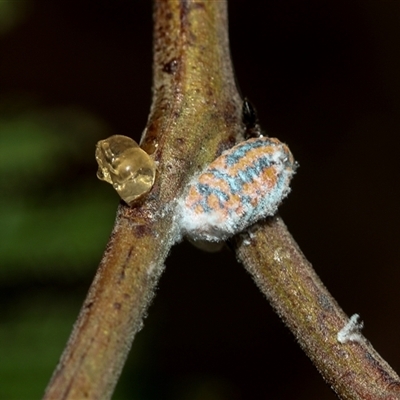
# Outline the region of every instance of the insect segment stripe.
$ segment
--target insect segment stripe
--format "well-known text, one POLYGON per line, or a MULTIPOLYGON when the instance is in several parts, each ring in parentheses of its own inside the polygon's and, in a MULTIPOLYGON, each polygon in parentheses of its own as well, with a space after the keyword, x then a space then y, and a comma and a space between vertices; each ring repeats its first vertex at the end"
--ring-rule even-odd
POLYGON ((260 137, 247 140, 237 145, 225 152, 208 166, 202 173, 193 179, 185 196, 179 202, 179 210, 181 227, 184 233, 196 240, 203 240, 218 241, 223 240, 241 231, 261 219, 274 214, 281 201, 290 191, 289 183, 295 171, 296 164, 288 147, 275 138, 260 137))

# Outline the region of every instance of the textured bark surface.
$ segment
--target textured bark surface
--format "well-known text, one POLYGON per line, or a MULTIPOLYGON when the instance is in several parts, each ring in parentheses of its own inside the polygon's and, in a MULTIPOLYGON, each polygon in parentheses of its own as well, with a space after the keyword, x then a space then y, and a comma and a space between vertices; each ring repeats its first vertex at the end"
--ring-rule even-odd
POLYGON ((250 233, 240 235, 237 239, 237 256, 251 274, 257 285, 295 336, 300 345, 326 380, 341 399, 400 399, 400 381, 398 376, 374 349, 367 339, 362 336, 360 342, 351 341, 340 343, 337 337, 338 333, 348 322, 348 318, 322 283, 288 231, 280 217, 276 217, 255 226, 250 233))
MULTIPOLYGON (((154 80, 152 109, 141 142, 141 147, 153 156, 158 165, 155 185, 143 202, 133 208, 120 203, 114 228, 99 268, 65 350, 45 394, 45 399, 107 399, 111 396, 136 333, 139 329, 171 246, 179 239, 180 233, 174 219, 175 201, 192 175, 240 139, 243 128, 241 121, 241 101, 235 86, 228 46, 226 1, 210 1, 204 2, 165 0, 155 2, 154 55, 154 80)), ((337 333, 349 320, 324 287, 290 235, 280 218, 276 217, 258 225, 234 239, 238 258, 253 276, 256 282, 326 380, 342 399, 400 399, 400 383, 398 377, 367 341, 342 343, 337 342, 337 333)))

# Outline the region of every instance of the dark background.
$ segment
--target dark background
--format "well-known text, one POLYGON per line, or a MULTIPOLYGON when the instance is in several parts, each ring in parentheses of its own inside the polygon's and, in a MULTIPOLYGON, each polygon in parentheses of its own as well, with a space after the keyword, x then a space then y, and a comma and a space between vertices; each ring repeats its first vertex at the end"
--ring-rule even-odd
MULTIPOLYGON (((95 179, 94 143, 114 133, 129 135, 139 140, 150 108, 152 11, 150 1, 107 0, 56 1, 30 0, 18 1, 1 2, 0 16, 0 162, 0 358, 0 397, 10 399, 40 398, 65 343, 98 264, 113 223, 118 198, 111 187, 95 179)), ((364 334, 395 370, 400 371, 399 275, 399 209, 400 57, 399 2, 324 0, 292 1, 234 1, 229 4, 231 52, 241 90, 256 106, 264 129, 288 144, 300 165, 289 197, 280 209, 287 226, 327 287, 348 315, 358 312, 365 322, 364 334)), ((208 255, 183 242, 172 250, 143 330, 138 334, 114 398, 153 400, 331 399, 335 397, 244 270, 229 251, 208 255)))

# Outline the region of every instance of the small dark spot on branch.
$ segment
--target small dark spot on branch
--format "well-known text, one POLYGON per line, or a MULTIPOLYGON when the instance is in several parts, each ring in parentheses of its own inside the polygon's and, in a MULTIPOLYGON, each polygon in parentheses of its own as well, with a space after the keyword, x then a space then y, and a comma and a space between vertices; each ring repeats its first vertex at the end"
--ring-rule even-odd
POLYGON ((179 64, 177 59, 175 58, 165 64, 164 65, 162 69, 162 71, 167 73, 169 74, 173 74, 177 71, 179 64))
POLYGON ((183 138, 177 138, 176 141, 177 146, 180 147, 184 146, 185 142, 185 139, 183 138))
POLYGON ((145 138, 142 142, 140 147, 150 155, 154 154, 157 149, 158 135, 158 131, 159 127, 157 123, 153 121, 151 124, 149 124, 146 130, 146 134, 145 138))
POLYGON ((229 101, 224 108, 223 111, 223 117, 225 121, 228 125, 233 125, 237 123, 237 117, 236 108, 233 103, 229 103, 229 101))
POLYGON ((118 283, 119 283, 125 279, 125 272, 126 271, 122 270, 119 275, 118 283))
POLYGON ((126 259, 127 262, 130 258, 133 251, 133 247, 131 246, 128 253, 127 257, 127 261, 126 259))
POLYGON ((114 309, 119 310, 120 310, 122 306, 121 303, 117 302, 116 301, 113 305, 114 309))
POLYGON ((119 284, 124 280, 126 275, 125 272, 125 268, 129 265, 129 261, 131 257, 133 251, 133 247, 132 245, 129 249, 128 253, 124 262, 122 265, 121 270, 119 273, 118 278, 118 284, 119 284))
POLYGON ((193 32, 189 31, 188 36, 188 44, 189 44, 193 46, 195 45, 197 41, 197 37, 193 32))
POLYGON ((180 17, 182 26, 184 26, 187 24, 187 20, 189 9, 189 4, 188 0, 180 0, 180 9, 181 9, 180 13, 180 17))
POLYGON ((150 230, 149 226, 144 224, 145 225, 135 225, 135 233, 136 237, 141 238, 139 237, 145 236, 149 234, 151 230, 150 230))
POLYGON ((230 136, 225 140, 220 142, 219 146, 218 147, 218 155, 222 153, 224 151, 229 149, 235 145, 236 143, 236 139, 234 136, 230 136))

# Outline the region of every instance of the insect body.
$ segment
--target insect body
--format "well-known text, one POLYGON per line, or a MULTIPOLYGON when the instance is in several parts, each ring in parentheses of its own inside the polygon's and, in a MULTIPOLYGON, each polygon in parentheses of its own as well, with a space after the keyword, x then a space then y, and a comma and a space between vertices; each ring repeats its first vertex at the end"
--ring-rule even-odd
POLYGON ((295 171, 296 165, 292 155, 288 147, 275 138, 261 137, 247 140, 226 151, 214 161, 198 176, 193 179, 185 196, 179 201, 179 210, 181 227, 184 233, 197 240, 221 241, 241 231, 261 219, 274 214, 282 200, 290 191, 289 183, 295 171))

